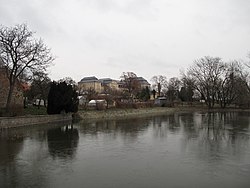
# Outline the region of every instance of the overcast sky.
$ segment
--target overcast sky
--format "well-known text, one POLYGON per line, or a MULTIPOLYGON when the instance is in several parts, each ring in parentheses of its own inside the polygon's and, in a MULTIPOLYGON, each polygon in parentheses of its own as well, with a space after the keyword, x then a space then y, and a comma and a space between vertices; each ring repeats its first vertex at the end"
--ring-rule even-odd
POLYGON ((118 80, 122 73, 130 71, 149 80, 155 75, 164 75, 168 78, 179 75, 179 70, 187 68, 196 59, 206 56, 220 57, 226 61, 237 59, 247 60, 247 55, 250 51, 250 0, 244 0, 20 0, 0 0, 0 24, 7 26, 24 23, 28 25, 29 29, 36 32, 36 37, 41 37, 48 46, 52 49, 52 53, 57 57, 54 62, 54 66, 50 68, 50 78, 57 80, 64 77, 71 77, 77 82, 85 76, 95 76, 99 78, 109 77, 118 80))

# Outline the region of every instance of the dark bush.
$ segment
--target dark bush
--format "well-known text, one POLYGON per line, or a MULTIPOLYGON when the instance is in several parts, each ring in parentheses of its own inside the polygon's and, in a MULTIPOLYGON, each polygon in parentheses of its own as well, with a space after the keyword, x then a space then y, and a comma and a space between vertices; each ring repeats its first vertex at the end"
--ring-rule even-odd
POLYGON ((53 82, 50 89, 48 97, 48 101, 47 112, 49 114, 59 114, 64 112, 66 113, 70 112, 74 112, 74 113, 78 111, 78 103, 77 93, 75 89, 73 89, 72 85, 68 84, 65 82, 61 82, 59 83, 53 82))

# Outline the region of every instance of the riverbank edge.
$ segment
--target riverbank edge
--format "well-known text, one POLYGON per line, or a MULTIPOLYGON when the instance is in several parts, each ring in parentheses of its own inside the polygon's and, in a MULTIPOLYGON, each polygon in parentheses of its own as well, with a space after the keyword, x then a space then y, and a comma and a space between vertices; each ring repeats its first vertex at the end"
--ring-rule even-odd
POLYGON ((56 115, 32 115, 26 116, 8 117, 1 117, 0 120, 0 129, 4 129, 21 127, 35 125, 42 125, 50 123, 59 122, 71 122, 73 118, 72 119, 72 114, 58 114, 56 115))
POLYGON ((42 125, 50 123, 61 122, 72 122, 72 120, 83 121, 104 120, 125 119, 132 118, 149 117, 159 115, 166 115, 174 113, 195 112, 229 112, 242 111, 246 111, 250 112, 250 109, 245 110, 243 109, 236 109, 232 108, 226 109, 210 109, 206 108, 188 107, 174 107, 170 108, 166 107, 155 107, 151 108, 129 109, 111 109, 99 111, 95 110, 85 111, 79 111, 75 114, 72 115, 71 113, 67 114, 49 115, 30 115, 26 116, 8 117, 0 117, 0 129, 14 128, 27 126, 38 125, 42 125))
POLYGON ((100 111, 80 111, 76 114, 75 119, 84 120, 84 121, 95 120, 103 120, 127 118, 148 117, 158 115, 164 115, 181 112, 181 113, 190 112, 225 112, 246 111, 250 111, 249 109, 245 110, 241 109, 227 108, 229 109, 210 109, 206 108, 188 107, 174 107, 170 108, 166 107, 152 107, 154 108, 150 108, 130 109, 111 109, 100 111))

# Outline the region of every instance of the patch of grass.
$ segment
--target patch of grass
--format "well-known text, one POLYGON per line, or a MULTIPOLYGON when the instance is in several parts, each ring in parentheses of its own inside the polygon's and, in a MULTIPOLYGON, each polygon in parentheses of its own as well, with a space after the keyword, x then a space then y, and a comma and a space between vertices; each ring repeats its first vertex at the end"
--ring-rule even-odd
POLYGON ((28 106, 28 107, 24 109, 24 115, 47 115, 47 108, 42 106, 39 108, 36 106, 28 106))

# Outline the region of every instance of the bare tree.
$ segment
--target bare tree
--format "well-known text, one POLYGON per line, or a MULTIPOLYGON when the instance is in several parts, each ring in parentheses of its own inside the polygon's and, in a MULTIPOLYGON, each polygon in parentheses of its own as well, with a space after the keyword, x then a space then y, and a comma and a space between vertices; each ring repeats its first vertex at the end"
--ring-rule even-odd
POLYGON ((31 87, 27 94, 32 99, 39 99, 38 105, 36 104, 38 107, 39 108, 40 108, 41 100, 45 101, 44 102, 44 106, 46 107, 47 106, 47 102, 50 86, 52 81, 51 80, 46 73, 42 72, 34 72, 33 75, 31 87))
POLYGON ((20 24, 22 25, 17 25, 13 27, 7 27, 1 26, 0 31, 0 55, 2 62, 3 66, 6 70, 6 72, 9 82, 9 89, 6 106, 6 111, 9 112, 12 99, 12 96, 15 85, 19 77, 25 72, 29 74, 35 71, 42 72, 46 71, 46 68, 51 64, 54 59, 50 52, 50 49, 45 45, 41 39, 38 40, 33 37, 34 33, 27 28, 26 24, 20 24))
MULTIPOLYGON (((225 64, 225 70, 224 74, 220 79, 218 85, 217 97, 218 101, 219 102, 221 107, 224 108, 229 105, 239 97, 241 92, 243 88, 246 88, 243 83, 247 83, 243 80, 246 80, 246 76, 247 76, 244 72, 243 67, 240 62, 236 61, 235 61, 225 64)), ((246 94, 247 92, 248 91, 244 92, 246 94)))
POLYGON ((176 77, 172 77, 171 79, 170 77, 167 88, 167 92, 166 94, 168 98, 168 100, 172 102, 178 98, 179 92, 181 81, 176 77))
POLYGON ((250 51, 247 56, 249 60, 243 64, 245 64, 245 67, 246 65, 249 69, 250 67, 250 51))
POLYGON ((70 77, 65 77, 63 78, 58 80, 59 84, 60 82, 64 82, 69 85, 76 86, 76 82, 70 77))
POLYGON ((180 90, 179 97, 182 101, 188 102, 192 102, 193 101, 194 91, 195 90, 194 83, 195 83, 194 80, 193 80, 183 72, 184 73, 180 73, 182 74, 181 80, 181 84, 182 86, 180 90))
POLYGON ((161 92, 162 88, 166 86, 167 84, 167 80, 166 76, 160 75, 156 76, 153 76, 151 79, 152 83, 153 81, 153 86, 152 84, 153 88, 155 88, 157 90, 158 94, 158 96, 161 96, 161 92))
POLYGON ((131 72, 123 72, 123 73, 121 77, 121 82, 123 83, 123 87, 127 90, 129 94, 131 99, 136 95, 140 88, 140 85, 138 81, 137 76, 135 73, 131 72))
POLYGON ((220 83, 220 79, 223 74, 224 74, 225 70, 225 63, 223 63, 221 59, 217 57, 215 58, 207 56, 206 57, 195 60, 194 65, 189 68, 188 73, 189 75, 195 82, 194 86, 201 96, 205 101, 209 108, 213 107, 216 101, 216 95, 218 90, 218 86, 220 83))

